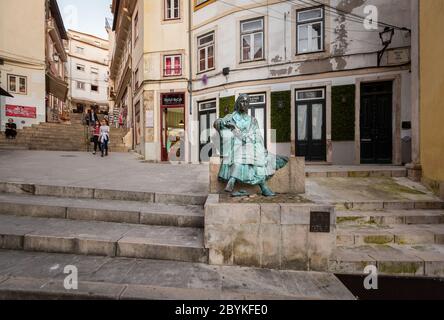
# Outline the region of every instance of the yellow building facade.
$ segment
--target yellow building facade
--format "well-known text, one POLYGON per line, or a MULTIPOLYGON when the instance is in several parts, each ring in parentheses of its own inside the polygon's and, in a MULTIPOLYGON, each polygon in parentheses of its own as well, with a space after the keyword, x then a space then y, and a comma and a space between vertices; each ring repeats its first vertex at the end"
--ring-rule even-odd
POLYGON ((442 58, 444 54, 444 42, 437 38, 436 33, 444 29, 444 1, 438 0, 428 0, 426 1, 420 1, 420 35, 419 39, 420 45, 420 146, 421 162, 423 173, 423 180, 436 191, 440 191, 441 196, 444 197, 444 132, 443 128, 444 116, 444 62, 442 58))

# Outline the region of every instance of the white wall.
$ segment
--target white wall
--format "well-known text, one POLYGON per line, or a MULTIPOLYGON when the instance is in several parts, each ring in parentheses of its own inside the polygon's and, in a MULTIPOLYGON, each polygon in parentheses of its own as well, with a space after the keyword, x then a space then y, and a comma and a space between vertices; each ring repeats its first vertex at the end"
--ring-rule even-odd
MULTIPOLYGON (((83 100, 90 101, 97 104, 104 105, 108 104, 108 89, 109 83, 108 68, 108 43, 104 40, 97 40, 104 44, 100 48, 85 42, 75 40, 70 34, 69 49, 68 68, 69 72, 70 94, 71 100, 83 100), (77 88, 77 81, 85 82, 85 89, 83 90, 77 88), (84 53, 80 54, 75 51, 77 46, 84 48, 84 53), (91 90, 91 85, 99 85, 99 91, 95 92, 91 90), (85 66, 85 71, 77 71, 77 64, 85 66), (94 74, 90 71, 93 67, 99 70, 98 74, 94 74)), ((94 37, 88 40, 90 41, 94 41, 94 37)), ((75 108, 75 104, 71 107, 75 108)))
POLYGON ((10 93, 14 96, 13 98, 7 97, 3 97, 4 104, 1 105, 1 130, 4 131, 7 122, 9 118, 13 118, 19 129, 46 121, 45 92, 45 70, 37 68, 22 67, 7 63, 0 67, 0 85, 4 90, 8 91, 7 75, 10 74, 24 76, 27 78, 27 94, 22 94, 10 93), (6 117, 5 105, 14 105, 30 107, 35 107, 37 112, 37 119, 9 117, 6 117))
POLYGON ((108 77, 108 66, 90 62, 85 60, 74 57, 69 57, 68 62, 70 78, 70 82, 71 98, 74 99, 88 100, 100 103, 107 103, 108 97, 107 93, 108 85, 107 79, 108 77), (85 83, 85 90, 77 89, 77 81, 81 81, 85 83), (99 93, 91 91, 91 85, 93 84, 99 86, 99 93), (77 64, 85 66, 85 71, 77 71, 77 64), (99 69, 99 74, 92 74, 91 68, 95 68, 99 69))

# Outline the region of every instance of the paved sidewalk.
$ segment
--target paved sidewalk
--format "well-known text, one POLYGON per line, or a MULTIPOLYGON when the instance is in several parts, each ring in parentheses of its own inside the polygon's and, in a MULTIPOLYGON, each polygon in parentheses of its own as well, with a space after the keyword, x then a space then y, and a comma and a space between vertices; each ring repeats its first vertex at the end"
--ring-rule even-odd
POLYGON ((0 150, 0 181, 7 182, 64 186, 85 187, 103 189, 186 194, 208 194, 208 166, 202 165, 178 165, 145 163, 139 160, 135 154, 129 153, 111 153, 109 157, 103 158, 88 153, 74 152, 28 151, 18 151, 0 150))

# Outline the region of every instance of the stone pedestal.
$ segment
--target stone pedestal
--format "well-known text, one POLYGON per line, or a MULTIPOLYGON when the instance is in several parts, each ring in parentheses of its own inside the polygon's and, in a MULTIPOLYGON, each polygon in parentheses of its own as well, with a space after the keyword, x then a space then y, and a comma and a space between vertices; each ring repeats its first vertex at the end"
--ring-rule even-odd
MULTIPOLYGON (((305 159, 302 157, 290 157, 289 162, 285 167, 276 172, 276 173, 268 182, 269 187, 276 193, 289 194, 301 194, 305 193, 305 159)), ((220 167, 221 161, 220 157, 214 157, 210 159, 210 193, 223 193, 226 186, 226 182, 222 182, 218 180, 218 175, 220 167)), ((257 186, 251 186, 238 183, 237 182, 235 190, 244 190, 252 194, 260 192, 260 188, 257 186)))
POLYGON ((311 204, 247 204, 219 203, 219 196, 214 194, 208 198, 205 208, 205 246, 209 251, 209 263, 215 265, 232 265, 291 270, 308 271, 328 271, 330 258, 336 245, 336 218, 334 206, 311 204), (321 232, 315 227, 313 214, 323 212, 329 230, 321 232))
POLYGON ((420 182, 422 177, 422 166, 418 164, 416 164, 410 163, 412 164, 407 164, 406 167, 409 179, 416 182, 420 182))

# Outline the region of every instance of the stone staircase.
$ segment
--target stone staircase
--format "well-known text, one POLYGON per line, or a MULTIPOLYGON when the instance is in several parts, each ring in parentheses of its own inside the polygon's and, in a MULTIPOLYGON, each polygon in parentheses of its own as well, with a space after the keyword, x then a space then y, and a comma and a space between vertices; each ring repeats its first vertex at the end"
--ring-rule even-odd
MULTIPOLYGON (((87 128, 80 123, 42 123, 28 127, 18 131, 17 139, 13 140, 9 140, 3 135, 0 136, 0 149, 36 150, 53 151, 91 151, 90 143, 87 138, 87 128)), ((129 152, 128 148, 123 144, 123 138, 127 132, 123 129, 116 129, 112 128, 110 137, 111 141, 110 148, 110 152, 129 152)))
POLYGON ((333 274, 323 273, 280 271, 250 268, 215 266, 208 266, 208 251, 204 247, 204 212, 203 207, 207 197, 203 195, 138 192, 127 190, 109 190, 50 185, 37 185, 3 182, 0 186, 0 299, 177 299, 181 300, 196 299, 251 299, 255 300, 272 299, 342 299, 353 300, 353 296, 333 274), (77 266, 79 273, 79 290, 64 290, 64 266, 77 266))
MULTIPOLYGON (((189 195, 155 195, 151 193, 134 193, 109 190, 94 190, 94 195, 81 188, 67 188, 55 186, 48 188, 38 186, 28 192, 21 190, 21 194, 11 193, 0 193, 0 248, 4 249, 117 257, 153 259, 207 263, 208 257, 203 243, 203 205, 205 198, 189 195)), ((18 191, 10 183, 6 191, 18 191)))
POLYGON ((337 204, 337 249, 331 264, 331 272, 348 274, 362 273, 366 265, 376 265, 379 273, 383 275, 412 276, 444 277, 444 202, 438 201, 402 201, 341 203, 337 204))

